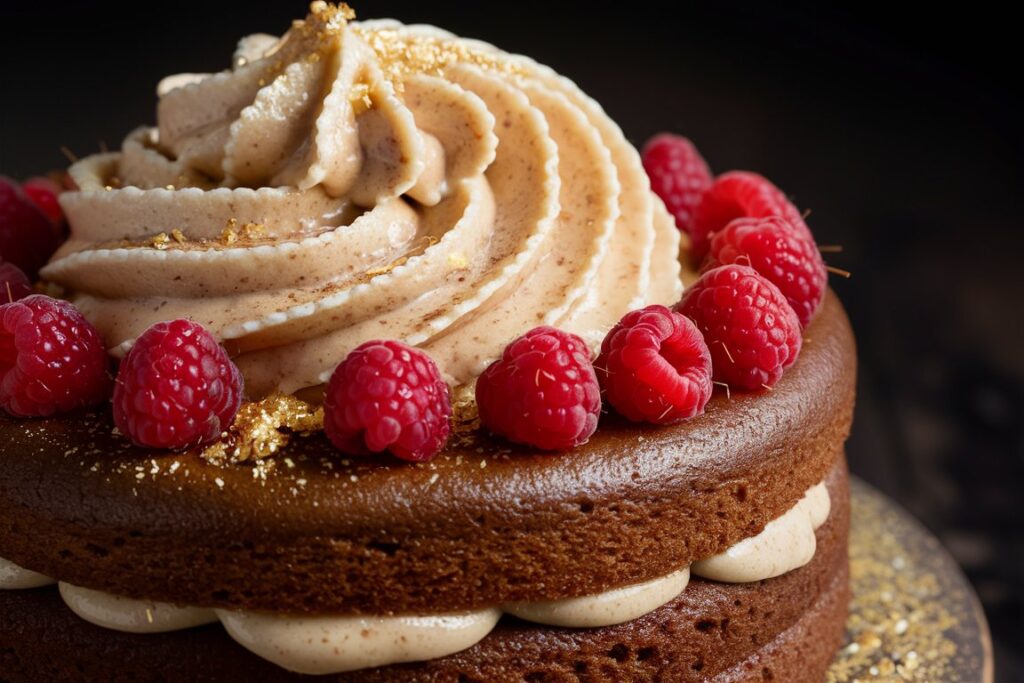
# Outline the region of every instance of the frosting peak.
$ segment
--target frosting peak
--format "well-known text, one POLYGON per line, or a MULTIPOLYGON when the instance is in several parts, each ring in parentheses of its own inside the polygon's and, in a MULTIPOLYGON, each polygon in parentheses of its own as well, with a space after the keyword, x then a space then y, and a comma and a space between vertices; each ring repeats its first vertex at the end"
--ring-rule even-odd
POLYGON ((649 302, 672 303, 679 297, 678 232, 651 190, 635 150, 601 108, 568 80, 529 60, 428 27, 386 21, 351 23, 351 10, 318 2, 281 38, 259 34, 242 39, 227 72, 169 76, 158 86, 157 126, 130 132, 119 152, 85 158, 70 170, 80 190, 61 197, 73 234, 42 275, 70 289, 80 310, 103 332, 114 353, 125 350, 146 327, 160 320, 189 316, 225 342, 245 376, 250 397, 294 391, 322 383, 348 351, 369 338, 393 338, 426 348, 453 384, 469 384, 511 339, 540 324, 558 325, 595 343, 626 311, 649 302))

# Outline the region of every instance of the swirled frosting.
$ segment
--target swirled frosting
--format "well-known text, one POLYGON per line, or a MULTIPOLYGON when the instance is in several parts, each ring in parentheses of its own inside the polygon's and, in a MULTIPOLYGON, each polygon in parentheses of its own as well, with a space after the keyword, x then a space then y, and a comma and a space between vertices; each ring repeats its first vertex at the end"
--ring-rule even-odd
POLYGON ((349 350, 368 339, 392 338, 425 348, 453 384, 469 384, 511 339, 540 324, 553 324, 595 343, 626 311, 647 303, 672 303, 679 297, 678 233, 663 206, 651 192, 637 153, 599 106, 568 80, 535 62, 425 26, 405 26, 389 21, 351 23, 347 9, 314 2, 310 15, 279 38, 260 34, 241 40, 230 70, 214 74, 180 74, 160 82, 157 126, 129 133, 120 151, 87 157, 69 171, 80 189, 62 196, 72 236, 42 273, 69 290, 84 314, 100 329, 115 353, 124 351, 146 327, 161 320, 187 316, 207 326, 233 353, 252 397, 320 385, 349 350))

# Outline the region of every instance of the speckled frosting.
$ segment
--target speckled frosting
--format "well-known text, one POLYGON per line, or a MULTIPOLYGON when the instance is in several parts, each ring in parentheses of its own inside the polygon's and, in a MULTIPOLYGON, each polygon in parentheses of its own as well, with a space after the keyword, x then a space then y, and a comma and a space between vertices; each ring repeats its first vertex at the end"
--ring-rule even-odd
POLYGON ((157 127, 134 130, 117 152, 85 158, 69 171, 80 189, 60 198, 73 234, 42 275, 72 290, 76 304, 119 354, 152 322, 186 316, 201 322, 234 351, 251 397, 320 385, 350 349, 369 339, 393 338, 424 347, 453 385, 469 384, 510 340, 538 324, 554 324, 596 343, 625 312, 646 303, 674 303, 679 296, 678 230, 650 188, 637 153, 599 106, 569 81, 533 61, 429 27, 384 22, 348 23, 344 9, 318 6, 280 39, 259 34, 242 40, 229 72, 170 76, 161 83, 157 127))

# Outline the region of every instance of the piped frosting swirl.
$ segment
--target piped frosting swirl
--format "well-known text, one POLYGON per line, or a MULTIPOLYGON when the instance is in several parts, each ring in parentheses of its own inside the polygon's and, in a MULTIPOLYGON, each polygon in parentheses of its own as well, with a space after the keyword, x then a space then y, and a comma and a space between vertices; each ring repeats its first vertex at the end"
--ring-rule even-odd
POLYGON ((511 339, 540 324, 557 325, 595 343, 626 311, 647 303, 672 303, 679 297, 678 233, 660 201, 652 194, 637 153, 597 104, 566 79, 528 59, 425 26, 405 26, 389 21, 350 23, 347 10, 314 2, 311 13, 280 38, 260 34, 241 40, 230 70, 215 74, 180 74, 160 82, 157 126, 129 133, 120 151, 86 158, 70 169, 79 189, 61 198, 73 232, 42 275, 68 288, 82 312, 101 330, 115 353, 126 349, 148 325, 185 316, 204 324, 231 349, 252 397, 320 385, 349 350, 368 339, 393 338, 425 348, 453 384, 469 384, 511 339))

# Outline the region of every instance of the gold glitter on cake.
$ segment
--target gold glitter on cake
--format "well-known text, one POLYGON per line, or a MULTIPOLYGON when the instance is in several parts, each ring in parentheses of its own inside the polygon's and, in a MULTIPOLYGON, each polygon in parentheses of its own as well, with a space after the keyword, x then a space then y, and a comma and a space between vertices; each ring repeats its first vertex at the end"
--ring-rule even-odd
POLYGON ((370 92, 370 85, 364 82, 360 82, 354 84, 349 94, 349 100, 353 107, 355 114, 358 115, 373 108, 373 101, 370 92))
POLYGON ((203 457, 216 464, 258 461, 273 455, 286 446, 294 434, 308 434, 323 428, 323 410, 289 395, 274 394, 258 402, 246 402, 240 409, 231 427, 222 439, 203 451, 203 457))
POLYGON ((238 238, 237 225, 238 221, 234 218, 230 218, 221 233, 220 240, 223 244, 230 245, 235 243, 238 238))
POLYGON ((165 233, 162 232, 149 240, 148 246, 159 250, 163 250, 167 248, 170 242, 170 237, 165 233))
POLYGON ((438 37, 402 34, 395 29, 384 29, 366 30, 354 25, 353 29, 367 42, 376 53, 387 78, 392 81, 396 89, 401 93, 403 82, 410 76, 418 74, 441 75, 448 66, 459 63, 473 65, 484 69, 511 74, 522 74, 525 70, 503 53, 492 52, 454 40, 448 40, 438 37))
POLYGON ((984 681, 986 665, 977 613, 965 583, 949 571, 951 562, 935 540, 913 525, 880 496, 864 485, 854 482, 850 551, 852 599, 847 624, 847 641, 834 660, 826 679, 830 683, 917 681, 923 682, 984 681))

